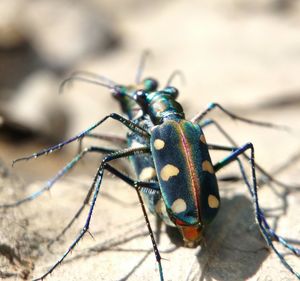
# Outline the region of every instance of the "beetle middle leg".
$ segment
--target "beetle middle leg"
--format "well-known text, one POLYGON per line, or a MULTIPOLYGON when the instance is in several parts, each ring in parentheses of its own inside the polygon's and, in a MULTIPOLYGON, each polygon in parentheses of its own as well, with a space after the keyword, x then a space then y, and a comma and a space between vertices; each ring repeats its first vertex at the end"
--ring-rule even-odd
MULTIPOLYGON (((237 148, 231 147, 227 148, 223 147, 223 150, 231 150, 232 153, 214 165, 215 172, 220 170, 232 162, 238 159, 238 157, 246 151, 249 150, 252 152, 250 157, 252 178, 252 186, 249 182, 243 168, 241 170, 242 176, 250 192, 254 206, 255 212, 255 216, 260 230, 263 236, 267 243, 274 251, 281 261, 286 267, 289 271, 295 275, 300 279, 300 274, 293 269, 286 260, 282 254, 281 255, 275 246, 274 247, 273 241, 277 241, 297 256, 300 256, 300 249, 297 248, 288 243, 284 238, 276 234, 276 233, 269 225, 266 220, 264 213, 259 205, 258 199, 256 177, 255 165, 254 154, 254 148, 251 142, 237 148)), ((240 165, 241 162, 238 161, 240 165)))
POLYGON ((41 195, 45 192, 50 190, 57 181, 61 178, 75 166, 87 153, 95 152, 108 154, 106 153, 112 153, 116 151, 113 149, 98 147, 97 147, 92 146, 85 149, 79 153, 67 164, 52 178, 46 182, 46 183, 42 188, 26 197, 22 199, 12 203, 9 203, 0 205, 0 208, 9 208, 16 207, 26 202, 33 200, 41 195))
MULTIPOLYGON (((262 167, 259 164, 255 163, 255 167, 265 178, 259 180, 259 185, 266 184, 269 182, 273 182, 278 185, 284 188, 291 189, 298 188, 298 186, 294 185, 290 185, 282 182, 275 178, 262 167)), ((206 119, 199 123, 199 125, 203 128, 207 127, 211 125, 215 126, 218 131, 223 135, 232 146, 237 147, 238 145, 230 135, 224 130, 222 126, 218 124, 219 123, 212 119, 206 119)), ((250 161, 250 159, 244 152, 242 155, 246 160, 250 161)))

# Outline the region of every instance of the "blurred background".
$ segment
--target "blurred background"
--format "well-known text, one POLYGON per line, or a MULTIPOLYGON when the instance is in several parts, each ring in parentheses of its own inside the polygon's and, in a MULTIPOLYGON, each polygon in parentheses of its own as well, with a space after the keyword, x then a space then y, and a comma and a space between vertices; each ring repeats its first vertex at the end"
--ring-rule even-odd
MULTIPOLYGON (((298 157, 300 129, 299 121, 300 115, 300 2, 295 0, 274 0, 186 1, 88 0, 84 1, 58 0, 45 1, 23 0, 0 0, 0 156, 3 173, 1 202, 19 198, 38 188, 44 180, 52 176, 72 158, 77 150, 76 144, 37 160, 19 164, 12 170, 10 166, 13 160, 40 150, 75 135, 111 112, 120 112, 119 106, 105 88, 77 81, 67 87, 62 95, 58 94, 59 84, 75 70, 85 70, 106 76, 118 83, 133 84, 143 50, 151 50, 151 55, 147 61, 142 76, 158 78, 163 88, 174 69, 184 72, 185 84, 177 76, 172 84, 180 90, 179 101, 183 104, 188 120, 205 109, 210 102, 217 102, 234 112, 245 117, 290 126, 294 133, 280 132, 232 121, 217 110, 212 115, 240 145, 251 140, 255 144, 257 161, 272 174, 280 167, 287 167, 289 162, 293 167, 277 175, 283 182, 300 183, 298 157), (17 188, 11 183, 12 178, 17 181, 17 188)), ((6 243, 17 247, 21 256, 25 256, 26 263, 11 268, 9 262, 4 262, 11 273, 7 278, 31 277, 36 267, 40 273, 63 252, 74 235, 68 234, 65 244, 58 246, 57 253, 49 258, 47 250, 41 250, 36 245, 58 234, 79 206, 99 162, 99 158, 87 158, 74 175, 67 176, 67 188, 55 189, 53 202, 35 203, 15 214, 13 220, 9 216, 1 234, 7 239, 7 231, 18 234, 6 243), (53 209, 60 201, 64 217, 57 221, 53 209), (73 185, 82 181, 86 185, 77 192, 71 192, 73 185), (14 245, 19 236, 26 242, 21 248, 14 245), (37 210, 47 216, 48 222, 36 217, 37 210), (30 224, 32 236, 26 234, 30 224), (20 228, 10 225, 15 220, 20 228), (70 211, 65 210, 66 205, 70 211)), ((106 259, 105 270, 99 271, 103 279, 90 275, 91 280, 121 280, 122 270, 120 276, 110 275, 119 266, 125 270, 136 266, 113 262, 118 253, 106 258, 102 253, 96 257, 106 259)), ((300 237, 300 228, 294 215, 299 213, 299 193, 294 193, 291 197, 293 208, 285 220, 281 232, 293 229, 293 237, 300 237)), ((129 280, 139 280, 144 273, 144 280, 155 280, 154 260, 151 254, 144 264, 150 265, 150 269, 139 269, 137 275, 128 276, 129 280)), ((99 128, 97 132, 109 132, 124 136, 126 130, 114 122, 110 121, 99 128)), ((207 131, 207 142, 218 144, 227 143, 214 129, 207 131)), ((259 267, 255 265, 253 272, 233 280, 258 279, 259 267)), ((59 280, 74 266, 70 263, 51 278, 59 280)), ((136 203, 134 195, 128 195, 122 183, 118 193, 136 203)), ((137 206, 123 214, 129 220, 130 213, 142 216, 137 206)), ((183 274, 181 270, 165 280, 183 280, 183 274)), ((167 272, 171 273, 176 266, 170 254, 167 272)), ((102 205, 109 209, 116 206, 107 197, 102 205)), ((264 270, 280 266, 275 257, 264 270)), ((266 194, 262 202, 270 203, 270 190, 261 190, 266 194)), ((225 280, 221 274, 211 274, 212 280, 225 280)), ((102 223, 106 226, 114 223, 114 219, 109 217, 102 223)), ((238 173, 234 167, 225 170, 230 174, 238 173)), ((125 162, 120 164, 126 170, 128 166, 125 162)), ((222 156, 217 155, 212 158, 216 161, 222 156)), ((120 216, 119 205, 115 215, 120 216)), ((80 222, 73 232, 79 231, 80 222)), ((287 272, 282 266, 283 276, 287 272)), ((238 192, 246 193, 241 187, 238 192)), ((118 185, 116 178, 113 185, 118 185)), ((179 249, 178 256, 183 256, 179 249)))

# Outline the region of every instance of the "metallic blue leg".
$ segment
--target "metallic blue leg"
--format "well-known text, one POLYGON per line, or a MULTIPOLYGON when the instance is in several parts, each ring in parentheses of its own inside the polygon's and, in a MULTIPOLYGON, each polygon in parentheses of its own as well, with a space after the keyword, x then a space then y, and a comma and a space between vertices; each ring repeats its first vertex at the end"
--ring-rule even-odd
POLYGON ((45 191, 49 191, 51 189, 55 182, 56 182, 69 171, 88 153, 92 152, 105 153, 105 154, 115 152, 115 150, 105 148, 97 147, 88 147, 78 154, 62 169, 52 178, 46 182, 46 184, 39 190, 24 198, 13 203, 6 204, 0 205, 0 208, 9 208, 18 206, 24 203, 32 200, 38 197, 44 193, 45 191))
MULTIPOLYGON (((232 152, 238 149, 237 147, 232 147, 220 145, 211 144, 207 144, 208 148, 212 150, 230 151, 232 152)), ((244 166, 243 165, 240 159, 237 157, 235 160, 238 162, 242 175, 246 175, 244 166)), ((250 194, 252 191, 247 184, 247 186, 249 189, 250 194)), ((219 178, 218 179, 219 181, 219 178)))
POLYGON ((87 133, 84 137, 80 138, 79 141, 78 153, 80 153, 82 150, 82 143, 84 138, 88 138, 97 139, 101 140, 108 141, 115 144, 116 143, 124 146, 125 145, 127 144, 127 140, 126 139, 119 136, 118 136, 111 134, 103 134, 87 133))
MULTIPOLYGON (((157 182, 146 182, 136 181, 130 178, 117 170, 108 164, 107 163, 106 168, 106 169, 133 187, 136 185, 140 186, 143 191, 147 191, 148 190, 152 192, 160 192, 160 190, 159 186, 157 182)), ((89 190, 80 208, 79 208, 74 216, 67 225, 56 238, 51 241, 48 245, 48 249, 54 243, 60 239, 73 224, 75 221, 80 215, 89 202, 94 188, 93 184, 89 190)))
MULTIPOLYGON (((259 186, 266 184, 269 182, 273 182, 279 186, 284 187, 282 188, 294 189, 299 187, 300 186, 286 184, 278 180, 272 176, 262 168, 259 164, 255 163, 255 167, 266 179, 259 180, 259 186)), ((214 125, 217 129, 228 141, 232 146, 237 147, 239 146, 224 129, 215 121, 211 119, 207 119, 200 122, 200 126, 203 128, 208 127, 206 126, 214 125)), ((245 154, 241 155, 247 160, 250 161, 250 158, 245 154)))
MULTIPOLYGON (((103 178, 104 170, 106 169, 112 171, 116 170, 110 166, 108 166, 108 162, 117 159, 126 157, 137 154, 150 153, 150 149, 147 147, 142 147, 140 148, 131 148, 116 152, 109 155, 104 158, 101 163, 98 169, 92 185, 94 192, 93 197, 87 219, 84 226, 74 241, 69 248, 57 262, 43 275, 35 280, 42 280, 52 272, 66 257, 75 247, 84 235, 89 229, 90 222, 93 212, 95 205, 100 189, 101 183, 103 178)), ((158 262, 161 279, 163 281, 162 270, 159 253, 155 252, 156 256, 159 261, 158 262)), ((140 201, 141 197, 138 189, 139 187, 137 181, 135 185, 140 201)), ((150 225, 146 219, 148 228, 149 230, 150 225)), ((145 210, 142 203, 143 213, 145 210)))
POLYGON ((78 140, 82 138, 104 122, 105 121, 110 118, 122 123, 128 128, 132 131, 148 139, 150 136, 148 132, 136 124, 129 120, 116 113, 112 113, 112 114, 106 116, 102 119, 90 127, 86 130, 75 136, 63 142, 41 151, 33 154, 27 157, 23 157, 15 160, 13 162, 13 166, 17 161, 29 160, 46 154, 51 153, 56 150, 60 149, 64 146, 76 140, 78 140))
POLYGON ((106 169, 115 175, 120 178, 133 187, 134 187, 137 193, 139 199, 146 223, 148 228, 149 234, 151 239, 154 252, 158 266, 160 276, 160 280, 163 281, 164 279, 163 275, 163 271, 161 263, 161 257, 154 236, 153 231, 150 224, 145 207, 140 193, 140 189, 146 189, 153 192, 160 192, 160 188, 158 182, 152 181, 154 182, 149 182, 135 181, 123 174, 109 165, 108 166, 107 164, 106 169))
POLYGON ((293 269, 286 260, 279 252, 274 245, 272 241, 276 241, 280 243, 285 247, 291 251, 297 256, 300 256, 300 250, 294 247, 288 243, 281 237, 277 235, 267 222, 264 214, 262 210, 259 205, 258 200, 257 188, 256 179, 255 165, 254 154, 254 148, 252 143, 248 143, 234 151, 228 156, 213 166, 216 172, 229 164, 234 161, 237 160, 239 155, 243 154, 246 150, 251 149, 251 156, 250 158, 252 174, 252 182, 253 180, 252 187, 249 182, 242 166, 241 171, 244 180, 251 194, 254 206, 256 219, 260 230, 267 243, 274 251, 281 261, 286 267, 290 272, 300 279, 300 274, 293 269))
POLYGON ((292 129, 287 126, 274 124, 273 123, 257 121, 249 119, 236 115, 233 113, 222 107, 220 104, 216 103, 210 103, 207 109, 193 117, 191 120, 193 123, 197 123, 201 121, 209 112, 216 108, 220 109, 220 110, 234 120, 237 120, 250 124, 265 127, 271 128, 288 131, 292 131, 290 130, 292 129))
POLYGON ((124 181, 129 185, 135 188, 136 188, 137 185, 138 189, 140 189, 146 192, 159 192, 160 194, 160 190, 159 183, 156 181, 143 181, 135 180, 127 176, 119 171, 110 165, 108 164, 107 163, 106 168, 107 170, 116 176, 124 181))
MULTIPOLYGON (((114 143, 119 143, 117 144, 125 145, 127 142, 126 138, 121 137, 116 135, 110 134, 103 134, 93 133, 89 133, 85 135, 84 138, 90 138, 102 140, 107 141, 114 143)), ((79 140, 82 141, 82 139, 79 140)))

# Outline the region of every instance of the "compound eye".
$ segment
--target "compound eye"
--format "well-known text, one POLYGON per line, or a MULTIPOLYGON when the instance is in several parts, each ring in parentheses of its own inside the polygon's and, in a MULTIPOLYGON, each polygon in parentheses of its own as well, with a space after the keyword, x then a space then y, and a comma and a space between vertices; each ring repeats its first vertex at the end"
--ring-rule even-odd
POLYGON ((158 84, 157 80, 156 80, 152 78, 146 78, 146 80, 145 78, 143 82, 144 86, 144 90, 149 92, 149 91, 151 92, 157 90, 158 86, 158 84))
POLYGON ((178 92, 177 88, 170 86, 167 87, 162 91, 170 95, 175 99, 178 97, 179 93, 179 90, 178 92))
POLYGON ((122 98, 123 96, 127 94, 127 88, 125 86, 121 86, 117 85, 113 87, 112 91, 112 95, 116 98, 119 99, 117 98, 122 98))
POLYGON ((147 107, 146 106, 146 104, 147 92, 143 90, 139 90, 135 92, 134 97, 134 98, 139 105, 143 108, 147 107))

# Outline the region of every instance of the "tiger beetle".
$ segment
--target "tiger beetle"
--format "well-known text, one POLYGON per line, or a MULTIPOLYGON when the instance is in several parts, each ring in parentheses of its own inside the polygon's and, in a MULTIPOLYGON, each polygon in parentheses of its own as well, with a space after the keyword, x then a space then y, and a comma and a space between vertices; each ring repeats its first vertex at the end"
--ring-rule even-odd
MULTIPOLYGON (((166 224, 176 227, 181 233, 186 246, 193 247, 200 243, 206 229, 215 217, 220 207, 220 199, 216 174, 220 170, 234 161, 238 161, 243 179, 250 192, 254 207, 256 220, 263 237, 289 271, 300 279, 300 275, 289 264, 283 255, 279 253, 273 242, 278 242, 296 255, 300 256, 300 250, 291 245, 270 227, 260 206, 258 200, 256 177, 256 168, 271 180, 276 181, 254 162, 254 148, 252 143, 247 143, 242 146, 234 145, 230 147, 206 143, 202 128, 212 124, 216 125, 232 144, 234 143, 228 134, 215 122, 209 119, 204 119, 208 112, 217 108, 234 119, 257 125, 268 127, 277 127, 271 123, 253 121, 242 117, 237 116, 215 103, 210 104, 206 110, 196 116, 190 121, 186 120, 182 106, 177 102, 178 91, 175 87, 167 86, 161 90, 157 90, 158 84, 154 79, 144 80, 144 85, 131 88, 122 87, 105 78, 100 78, 108 83, 96 83, 110 88, 122 106, 123 112, 127 113, 128 119, 116 113, 109 114, 83 132, 63 142, 29 156, 18 159, 14 161, 27 160, 47 154, 59 149, 70 143, 88 136, 93 136, 90 132, 110 118, 121 123, 131 131, 127 137, 128 147, 120 150, 116 150, 93 146, 85 149, 81 152, 39 191, 15 203, 2 205, 1 207, 13 207, 35 198, 45 191, 50 189, 55 182, 67 172, 88 152, 106 153, 98 169, 92 185, 83 204, 65 230, 73 223, 92 196, 89 212, 85 224, 76 238, 60 259, 42 276, 34 280, 42 280, 52 272, 75 247, 88 230, 98 195, 105 169, 135 188, 147 224, 160 274, 160 280, 164 280, 161 259, 143 202, 142 193, 151 212, 158 214, 166 224), (129 156, 133 159, 144 159, 144 161, 132 160, 139 178, 135 180, 113 167, 109 162, 129 156), (231 152, 224 159, 213 165, 208 150, 222 150, 231 152), (250 184, 238 156, 243 156, 250 160, 252 177, 250 184), (250 150, 250 157, 244 153, 250 150), (141 114, 134 114, 137 109, 141 114), (146 158, 136 158, 142 156, 146 158)), ((84 78, 78 80, 88 80, 84 78)))

